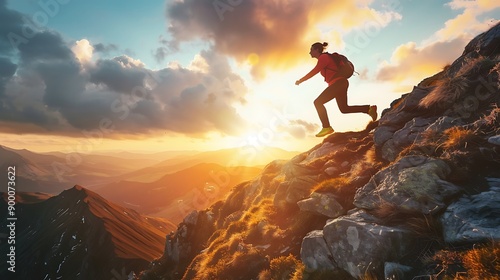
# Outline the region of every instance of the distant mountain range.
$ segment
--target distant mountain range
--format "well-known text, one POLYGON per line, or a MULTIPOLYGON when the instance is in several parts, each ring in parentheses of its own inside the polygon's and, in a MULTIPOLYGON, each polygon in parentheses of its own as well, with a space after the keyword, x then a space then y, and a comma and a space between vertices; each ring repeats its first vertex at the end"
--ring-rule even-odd
POLYGON ((213 163, 200 163, 193 166, 164 176, 158 180, 148 183, 129 181, 122 181, 106 185, 96 190, 99 194, 108 199, 145 214, 164 217, 175 222, 181 221, 184 216, 193 210, 200 210, 205 208, 216 201, 223 198, 232 187, 241 182, 249 180, 260 174, 262 168, 241 166, 232 168, 213 163))
MULTIPOLYGON (((6 147, 0 145, 0 168, 5 169, 9 166, 16 166, 19 191, 57 194, 71 186, 78 184, 93 190, 100 188, 108 184, 125 180, 137 182, 154 182, 169 174, 203 163, 214 163, 224 166, 245 166, 249 167, 262 166, 276 158, 288 159, 299 153, 286 151, 278 148, 267 148, 257 149, 253 147, 245 147, 206 152, 184 151, 161 152, 154 154, 140 154, 125 152, 111 152, 104 154, 62 153, 63 152, 37 153, 26 150, 17 150, 6 147)), ((6 178, 2 178, 0 183, 4 182, 6 178)))
MULTIPOLYGON (((29 193, 20 194, 17 199, 16 212, 17 219, 16 224, 16 279, 128 279, 124 277, 133 271, 138 272, 146 268, 150 261, 161 256, 164 249, 165 235, 176 228, 175 225, 163 219, 143 216, 132 210, 119 206, 80 186, 76 186, 52 197, 41 194, 29 193)), ((8 271, 4 269, 0 273, 0 279, 11 279, 8 271)), ((1 252, 7 252, 7 242, 0 242, 1 252)), ((5 222, 7 211, 1 211, 0 218, 5 222)), ((1 209, 6 209, 6 200, 0 199, 1 209)), ((7 231, 6 224, 2 223, 2 233, 7 231)))
POLYGON ((159 160, 151 160, 147 158, 121 158, 103 155, 89 155, 74 153, 65 154, 63 153, 36 153, 26 150, 15 150, 0 145, 0 168, 5 171, 8 166, 16 166, 16 178, 19 191, 32 192, 40 192, 56 194, 69 187, 78 184, 89 186, 110 181, 112 177, 127 173, 145 166, 151 165, 159 162, 159 160))
POLYGON ((245 146, 247 147, 234 148, 187 154, 181 154, 175 157, 164 160, 156 164, 142 168, 126 174, 116 176, 116 179, 141 182, 151 182, 161 178, 167 173, 173 173, 203 163, 214 163, 226 167, 245 166, 250 167, 263 166, 276 159, 289 159, 298 154, 300 152, 292 151, 287 151, 279 148, 271 147, 262 147, 258 149, 252 146, 245 146))

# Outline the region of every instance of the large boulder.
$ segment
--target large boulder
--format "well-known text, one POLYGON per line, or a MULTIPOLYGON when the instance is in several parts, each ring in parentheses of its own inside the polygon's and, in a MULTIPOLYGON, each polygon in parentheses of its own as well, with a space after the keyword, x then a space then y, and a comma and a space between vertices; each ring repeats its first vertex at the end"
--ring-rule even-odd
POLYGON ((445 243, 465 243, 485 242, 493 240, 497 241, 500 240, 500 179, 496 178, 495 179, 489 178, 490 190, 476 195, 465 196, 448 206, 441 218, 445 243))
POLYGON ((361 210, 353 213, 352 214, 328 221, 323 230, 324 237, 329 250, 333 258, 332 264, 347 272, 355 278, 359 279, 364 276, 366 272, 378 274, 384 269, 384 263, 388 261, 397 261, 414 249, 415 238, 414 233, 406 229, 400 227, 386 226, 378 223, 377 219, 361 210))
POLYGON ((332 255, 326 243, 322 230, 314 230, 316 231, 309 232, 303 239, 300 252, 302 261, 305 265, 306 271, 323 270, 335 270, 339 267, 334 263, 332 255))
POLYGON ((346 212, 344 208, 342 207, 333 194, 325 193, 321 193, 313 192, 309 198, 302 200, 297 203, 301 211, 310 212, 325 216, 330 218, 334 218, 338 217, 346 212))
POLYGON ((289 181, 285 181, 279 185, 276 192, 274 196, 274 205, 280 208, 284 207, 288 204, 295 204, 299 201, 309 197, 311 193, 313 187, 319 183, 317 176, 301 176, 303 177, 294 178, 289 181))
POLYGON ((429 214, 434 213, 446 207, 445 200, 461 191, 461 188, 446 181, 446 177, 451 171, 450 167, 443 161, 439 159, 428 158, 423 156, 408 156, 402 158, 395 163, 375 174, 366 185, 357 190, 353 204, 359 208, 368 209, 379 209, 389 205, 400 211, 407 213, 416 213, 429 214))

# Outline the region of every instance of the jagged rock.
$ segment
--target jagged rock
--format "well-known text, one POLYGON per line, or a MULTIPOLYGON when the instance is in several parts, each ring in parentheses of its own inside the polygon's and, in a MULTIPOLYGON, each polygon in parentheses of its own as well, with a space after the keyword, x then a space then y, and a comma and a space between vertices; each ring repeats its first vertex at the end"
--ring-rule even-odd
POLYGON ((322 230, 316 230, 308 233, 303 239, 300 253, 301 255, 301 259, 305 266, 307 271, 316 270, 333 270, 337 269, 337 267, 333 260, 332 254, 331 254, 324 238, 322 230))
POLYGON ((226 227, 231 223, 238 220, 243 216, 244 212, 242 211, 237 211, 232 213, 225 218, 224 219, 223 227, 226 227))
POLYGON ((406 123, 404 127, 394 133, 393 138, 394 144, 401 150, 410 145, 414 143, 417 138, 421 133, 423 131, 431 124, 436 121, 437 118, 434 117, 430 118, 426 118, 416 117, 406 123))
POLYGON ((428 126, 426 130, 430 131, 431 130, 437 132, 441 132, 452 127, 464 125, 460 118, 455 118, 447 116, 443 116, 438 118, 435 122, 428 126))
POLYGON ((500 44, 500 25, 496 23, 496 25, 487 31, 480 34, 470 41, 465 48, 463 54, 459 58, 455 60, 449 68, 448 73, 452 76, 456 74, 462 67, 462 66, 467 59, 476 57, 480 56, 493 56, 499 53, 500 51, 498 47, 500 44))
POLYGON ((354 200, 354 205, 359 208, 370 209, 377 209, 383 207, 387 204, 391 205, 397 209, 407 212, 416 212, 426 214, 434 213, 447 206, 443 200, 457 193, 462 189, 444 180, 451 171, 450 167, 443 160, 429 158, 422 156, 408 156, 399 160, 395 163, 380 171, 372 177, 368 183, 357 191, 354 200))
POLYGON ((490 190, 476 195, 469 196, 465 196, 448 206, 441 218, 441 222, 443 227, 443 233, 445 242, 450 243, 458 243, 467 242, 471 243, 478 242, 483 242, 493 240, 500 240, 500 179, 489 179, 490 186, 490 190))
POLYGON ((198 217, 199 212, 195 210, 194 210, 188 214, 183 220, 183 223, 191 225, 195 225, 197 223, 198 217))
POLYGON ((387 280, 400 280, 409 279, 413 278, 408 274, 411 272, 413 268, 408 266, 402 265, 398 263, 390 262, 386 262, 384 265, 384 279, 387 280))
POLYGON ((164 253, 160 261, 174 266, 169 267, 170 271, 163 271, 167 274, 176 272, 172 269, 184 270, 189 261, 201 251, 204 246, 206 241, 214 231, 214 222, 213 213, 210 211, 193 211, 185 218, 183 222, 179 224, 177 231, 171 233, 166 236, 166 240, 164 253))
MULTIPOLYGON (((391 104, 392 109, 383 114, 379 121, 379 125, 374 132, 374 143, 377 150, 381 157, 387 161, 391 161, 395 159, 401 150, 402 150, 407 146, 402 146, 398 143, 406 143, 411 144, 411 141, 403 141, 402 136, 395 140, 395 132, 404 128, 406 124, 422 113, 423 108, 419 106, 420 100, 428 94, 432 88, 428 87, 414 87, 412 92, 402 96, 402 98, 395 104, 391 104)), ((420 129, 421 132, 424 129, 420 129)))
POLYGON ((500 135, 496 135, 496 136, 489 137, 488 140, 489 143, 500 146, 500 135))
POLYGON ((319 148, 313 150, 301 163, 304 164, 308 164, 322 157, 328 156, 334 153, 345 146, 344 143, 323 142, 320 146, 319 148))
MULTIPOLYGON (((451 170, 461 164, 460 160, 470 154, 475 169, 465 170, 462 178, 486 176, 497 177, 498 149, 498 118, 493 111, 500 102, 498 93, 498 57, 500 41, 500 23, 491 30, 477 37, 467 46, 463 56, 456 60, 452 65, 393 102, 382 114, 371 137, 368 127, 364 132, 333 133, 313 148, 286 162, 274 162, 266 166, 261 175, 233 190, 228 199, 212 209, 217 220, 213 222, 212 214, 206 213, 190 214, 179 227, 176 233, 168 236, 166 252, 159 262, 158 269, 151 272, 157 279, 206 279, 242 279, 243 271, 252 272, 251 276, 244 279, 256 279, 259 272, 270 268, 268 256, 296 255, 298 247, 301 243, 300 256, 308 272, 319 270, 332 270, 341 274, 348 273, 357 280, 372 272, 381 279, 417 279, 404 264, 422 254, 433 254, 432 250, 446 249, 441 239, 429 246, 420 246, 422 241, 434 238, 435 229, 416 233, 408 229, 409 225, 421 228, 405 219, 426 215, 434 217, 439 213, 445 232, 445 242, 473 242, 493 238, 499 239, 497 232, 499 227, 498 182, 490 179, 490 191, 478 195, 465 197, 448 206, 451 199, 463 190, 446 180, 460 181, 461 169, 451 170), (346 179, 356 192, 354 203, 357 208, 342 216, 329 220, 322 230, 316 230, 325 218, 318 215, 302 215, 300 211, 311 211, 329 217, 336 217, 343 208, 329 205, 335 202, 333 194, 311 194, 311 190, 319 183, 329 179, 346 179), (450 102, 444 102, 447 108, 420 106, 420 101, 438 86, 444 85, 461 70, 468 75, 466 79, 470 82, 455 100, 450 92, 450 102), (477 132, 478 141, 460 149, 443 145, 457 140, 440 133, 456 125, 465 130, 477 132), (251 224, 261 217, 259 224, 251 226, 253 232, 262 234, 263 243, 248 244, 242 239, 249 234, 245 226, 250 221, 239 220, 242 216, 250 218, 251 224), (362 209, 394 211, 382 220, 371 215, 362 209), (481 55, 491 55, 475 68, 468 60, 481 55), (216 269, 209 274, 204 272, 213 268, 227 271, 236 261, 240 263, 230 276, 216 269), (470 117, 454 112, 458 105, 460 110, 474 110, 470 117), (428 156, 403 156, 401 152, 408 148, 408 154, 423 154, 428 156), (421 143, 423 133, 428 133, 430 142, 421 143), (272 199, 277 209, 260 208, 256 206, 268 207, 272 199), (477 104, 466 104, 467 99, 478 98, 477 104), (483 80, 489 84, 476 90, 483 80), (375 154, 366 152, 374 145, 375 154), (463 152, 464 157, 450 157, 463 152), (489 97, 488 92, 497 94, 489 97)), ((340 201, 350 206, 352 193, 348 199, 340 201)), ((465 187, 475 180, 463 180, 465 187)), ((416 270, 424 269, 419 264, 415 262, 416 270)), ((372 211, 378 215, 388 212, 372 211)))
POLYGON ((301 211, 307 211, 315 213, 326 216, 330 218, 335 218, 345 213, 345 211, 341 205, 337 201, 334 195, 326 193, 325 194, 321 193, 313 192, 309 198, 302 200, 297 203, 301 211))
POLYGON ((387 141, 383 146, 381 155, 384 159, 392 161, 396 159, 400 152, 415 142, 424 130, 426 130, 429 125, 438 119, 434 117, 430 118, 424 118, 416 117, 404 124, 404 127, 396 131, 392 134, 392 138, 387 141))
POLYGON ((484 56, 488 56, 496 54, 499 52, 498 47, 500 44, 500 25, 498 24, 487 31, 480 34, 470 41, 465 48, 464 53, 473 52, 477 52, 484 56))
POLYGON ((397 100, 396 104, 391 104, 391 110, 384 114, 380 119, 379 123, 379 127, 384 126, 392 126, 402 128, 404 124, 420 114, 423 110, 419 105, 421 99, 427 95, 432 89, 428 87, 417 87, 415 86, 410 93, 403 95, 400 100, 397 100))
MULTIPOLYGON (((377 223, 377 219, 369 215, 363 211, 358 211, 333 220, 329 220, 323 229, 323 233, 329 250, 333 257, 332 265, 336 265, 358 279, 365 275, 365 272, 376 271, 374 272, 382 271, 385 262, 398 260, 410 252, 413 248, 415 240, 414 234, 408 230, 401 228, 381 225, 377 223)), ((303 256, 304 259, 311 256, 303 256)))
POLYGON ((289 181, 285 181, 279 185, 274 198, 274 205, 278 207, 284 206, 284 204, 294 204, 303 199, 308 198, 312 188, 319 183, 317 176, 303 176, 298 178, 294 178, 289 181))
POLYGON ((304 176, 308 176, 316 174, 319 172, 315 169, 302 164, 303 163, 298 163, 290 161, 284 165, 281 172, 285 177, 286 181, 287 180, 298 177, 304 176))

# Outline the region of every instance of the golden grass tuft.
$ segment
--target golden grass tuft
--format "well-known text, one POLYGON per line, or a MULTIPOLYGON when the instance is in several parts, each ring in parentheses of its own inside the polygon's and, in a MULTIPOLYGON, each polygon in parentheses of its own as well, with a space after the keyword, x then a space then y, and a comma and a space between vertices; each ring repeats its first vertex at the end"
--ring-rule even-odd
POLYGON ((459 149, 466 148, 472 144, 476 144, 480 139, 473 130, 460 127, 453 127, 444 131, 443 135, 446 139, 442 145, 445 150, 454 149, 459 149))
POLYGON ((282 256, 275 258, 270 261, 270 267, 259 274, 259 280, 296 280, 303 279, 303 274, 304 266, 295 256, 291 255, 286 256, 282 256))
POLYGON ((492 244, 488 246, 483 246, 466 251, 463 256, 462 259, 464 266, 467 270, 467 273, 470 279, 483 279, 487 280, 500 279, 500 242, 492 244))
POLYGON ((468 79, 463 76, 456 76, 452 78, 446 76, 440 80, 435 82, 436 86, 434 89, 421 100, 419 105, 423 107, 428 108, 436 106, 444 108, 453 103, 465 94, 470 82, 468 79))
POLYGON ((496 126, 496 124, 500 123, 500 107, 495 106, 488 115, 484 117, 484 121, 485 120, 487 125, 494 126, 496 126))
POLYGON ((462 76, 462 75, 466 76, 475 75, 481 73, 481 71, 494 69, 496 67, 496 63, 495 60, 497 59, 492 59, 486 56, 478 56, 480 57, 466 59, 464 63, 460 69, 456 74, 456 76, 462 76))
POLYGON ((343 189, 344 188, 348 186, 350 182, 349 178, 345 177, 340 177, 336 178, 333 178, 323 181, 316 186, 312 189, 313 192, 328 193, 334 193, 332 194, 341 193, 343 189))
POLYGON ((328 179, 320 183, 312 189, 312 192, 323 193, 329 193, 334 195, 339 203, 346 209, 352 208, 352 204, 356 190, 351 181, 351 177, 340 177, 328 179))
POLYGON ((435 252, 431 255, 429 255, 422 259, 424 265, 430 267, 434 267, 433 275, 429 275, 432 279, 475 280, 496 280, 500 279, 500 242, 496 241, 488 244, 473 245, 473 248, 465 250, 447 249, 443 249, 435 252))
POLYGON ((482 57, 467 59, 457 73, 453 77, 445 76, 440 79, 432 82, 436 87, 426 96, 420 101, 420 106, 428 108, 437 106, 439 108, 445 108, 449 105, 453 104, 458 100, 464 97, 474 81, 477 75, 480 75, 481 71, 486 70, 493 71, 498 67, 495 61, 487 57, 480 56, 482 57))
POLYGON ((443 67, 442 71, 432 76, 427 78, 420 82, 418 86, 423 87, 425 87, 436 86, 437 82, 443 78, 450 66, 449 64, 443 67))

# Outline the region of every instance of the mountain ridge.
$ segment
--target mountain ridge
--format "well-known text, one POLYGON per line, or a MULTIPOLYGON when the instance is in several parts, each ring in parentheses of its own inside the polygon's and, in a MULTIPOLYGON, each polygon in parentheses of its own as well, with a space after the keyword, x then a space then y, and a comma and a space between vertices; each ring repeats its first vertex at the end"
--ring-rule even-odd
POLYGON ((424 80, 384 110, 379 121, 372 123, 363 131, 331 134, 317 145, 287 161, 272 161, 254 180, 236 185, 224 201, 218 202, 204 210, 191 212, 167 238, 164 254, 137 277, 143 280, 164 279, 416 279, 498 279, 500 272, 498 261, 500 257, 500 143, 500 23, 473 39, 465 48, 463 54, 441 72, 424 80))
MULTIPOLYGON (((16 250, 17 254, 16 263, 18 268, 24 268, 16 272, 17 279, 42 279, 46 277, 53 279, 60 277, 71 279, 111 279, 116 272, 121 272, 123 268, 129 273, 133 271, 140 271, 152 260, 161 255, 165 234, 174 229, 174 225, 165 220, 157 218, 147 218, 140 215, 135 211, 112 204, 95 193, 80 186, 76 185, 56 195, 37 203, 23 203, 19 200, 16 205, 16 214, 19 218, 16 223, 16 250)), ((5 200, 1 200, 2 208, 7 204, 5 200)), ((2 271, 2 277, 7 277, 6 271, 2 271)), ((2 243, 0 246, 5 249, 6 243, 2 243)))
MULTIPOLYGON (((227 167, 214 163, 199 163, 185 169, 171 173, 165 175, 158 180, 153 182, 147 183, 128 181, 121 181, 109 184, 96 190, 103 196, 111 200, 135 209, 143 213, 157 216, 156 212, 161 212, 170 204, 170 208, 177 208, 177 211, 172 210, 168 212, 184 213, 184 215, 193 210, 198 209, 203 205, 208 206, 210 202, 214 202, 222 198, 231 186, 242 181, 248 180, 256 176, 261 170, 260 168, 240 166, 227 167)), ((169 219, 176 221, 177 215, 170 215, 169 219)))

